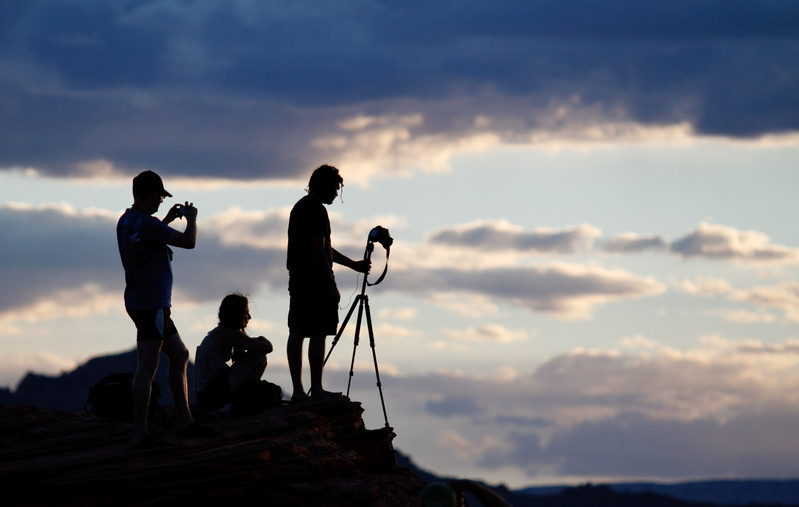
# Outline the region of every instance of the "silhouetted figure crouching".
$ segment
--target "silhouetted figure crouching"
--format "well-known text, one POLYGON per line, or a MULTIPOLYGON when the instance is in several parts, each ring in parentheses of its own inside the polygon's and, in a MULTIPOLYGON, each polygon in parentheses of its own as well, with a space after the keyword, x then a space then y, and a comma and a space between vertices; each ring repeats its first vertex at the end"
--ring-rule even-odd
POLYGON ((242 415, 256 412, 280 400, 280 392, 275 399, 271 390, 278 386, 260 381, 267 365, 267 356, 273 349, 271 342, 261 335, 253 339, 247 335, 245 330, 251 318, 248 297, 235 292, 226 296, 221 302, 218 315, 219 321, 218 326, 209 332, 196 350, 195 365, 196 382, 195 387, 198 401, 210 409, 217 409, 231 403, 230 413, 234 415, 242 415))

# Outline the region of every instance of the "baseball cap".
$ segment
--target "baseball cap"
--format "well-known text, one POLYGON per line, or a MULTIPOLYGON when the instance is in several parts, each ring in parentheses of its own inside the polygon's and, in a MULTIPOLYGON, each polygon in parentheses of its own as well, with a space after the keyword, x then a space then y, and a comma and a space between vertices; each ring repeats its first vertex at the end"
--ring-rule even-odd
POLYGON ((134 195, 145 192, 152 189, 157 189, 163 197, 172 197, 172 194, 167 191, 164 187, 163 182, 160 176, 151 170, 143 171, 133 179, 133 191, 134 195))

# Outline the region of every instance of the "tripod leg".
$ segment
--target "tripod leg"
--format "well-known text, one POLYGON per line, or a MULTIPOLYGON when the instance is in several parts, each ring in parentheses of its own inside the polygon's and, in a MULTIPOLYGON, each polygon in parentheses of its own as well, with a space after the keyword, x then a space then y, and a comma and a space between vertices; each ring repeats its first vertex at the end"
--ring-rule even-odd
POLYGON ((375 370, 377 385, 379 391, 381 403, 385 421, 385 426, 390 428, 382 388, 382 383, 380 379, 378 364, 376 353, 374 335, 369 304, 367 299, 366 304, 366 311, 367 325, 370 341, 370 345, 372 352, 375 370))
POLYGON ((334 348, 342 335, 345 328, 355 309, 359 302, 364 296, 359 294, 356 297, 338 331, 324 360, 324 364, 326 364, 334 348))
POLYGON ((359 342, 359 337, 362 320, 363 311, 364 305, 364 301, 368 301, 367 296, 364 295, 359 297, 361 297, 359 306, 354 339, 353 350, 349 375, 348 386, 346 395, 349 397, 352 379, 354 375, 354 363, 356 354, 356 350, 358 346, 359 342))

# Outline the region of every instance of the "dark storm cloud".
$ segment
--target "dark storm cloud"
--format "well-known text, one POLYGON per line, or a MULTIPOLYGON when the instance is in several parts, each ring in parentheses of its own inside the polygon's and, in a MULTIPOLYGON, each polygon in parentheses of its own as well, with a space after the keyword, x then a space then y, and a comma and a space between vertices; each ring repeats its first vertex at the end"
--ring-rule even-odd
POLYGON ((0 206, 0 278, 3 282, 4 290, 0 292, 0 313, 30 305, 56 291, 74 289, 88 283, 96 285, 107 291, 124 285, 112 223, 107 217, 96 215, 80 215, 71 210, 57 208, 17 209, 0 206))
POLYGON ((529 131, 562 128, 563 122, 586 121, 582 116, 549 121, 544 113, 554 104, 574 104, 591 111, 591 121, 630 120, 653 125, 688 122, 701 133, 747 136, 796 130, 799 125, 799 44, 799 4, 787 1, 716 0, 636 2, 625 0, 592 4, 581 2, 402 2, 357 1, 315 4, 160 0, 115 2, 33 0, 4 2, 0 8, 0 166, 32 166, 55 175, 75 172, 75 164, 104 158, 126 173, 144 167, 191 175, 214 175, 245 179, 295 176, 328 152, 311 150, 312 141, 352 115, 425 115, 413 134, 444 134, 457 138, 475 130, 474 117, 490 117, 492 129, 508 142, 525 140, 529 131))

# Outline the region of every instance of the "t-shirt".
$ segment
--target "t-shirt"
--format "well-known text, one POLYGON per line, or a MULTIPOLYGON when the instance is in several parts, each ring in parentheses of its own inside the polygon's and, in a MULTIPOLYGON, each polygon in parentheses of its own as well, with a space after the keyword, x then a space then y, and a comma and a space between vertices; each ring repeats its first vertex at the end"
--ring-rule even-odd
POLYGON ((298 201, 291 211, 288 230, 287 268, 292 279, 315 280, 319 282, 326 281, 326 277, 318 271, 318 267, 313 257, 311 238, 313 234, 324 237, 327 248, 326 253, 329 265, 332 272, 332 248, 330 240, 331 230, 328 213, 324 205, 318 198, 308 195, 298 201))
POLYGON ((225 334, 238 333, 238 331, 230 328, 219 326, 208 333, 196 350, 195 361, 196 390, 199 391, 208 386, 212 380, 218 377, 221 372, 226 372, 229 368, 228 361, 232 360, 233 352, 233 348, 226 343, 225 334))
POLYGON ((117 236, 119 252, 125 272, 126 287, 124 297, 127 310, 157 309, 171 307, 171 295, 173 280, 171 265, 171 252, 166 242, 175 231, 162 221, 133 207, 126 210, 119 220, 117 226, 117 236))

